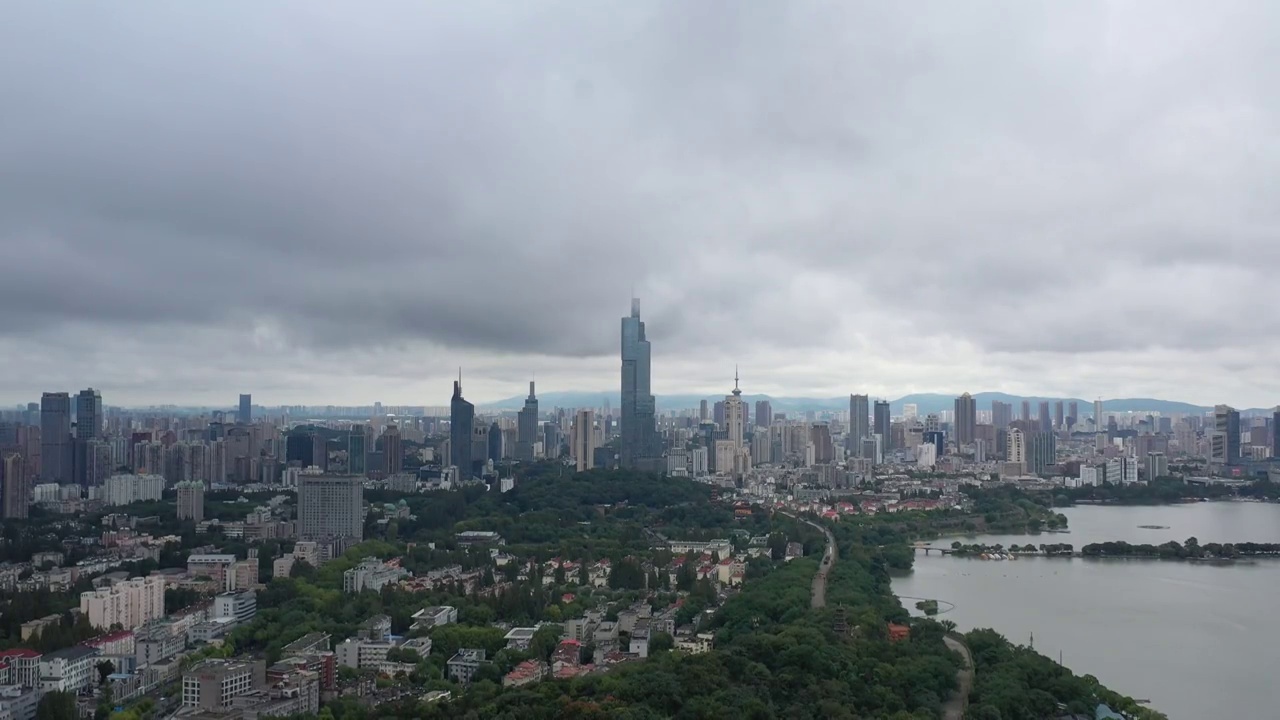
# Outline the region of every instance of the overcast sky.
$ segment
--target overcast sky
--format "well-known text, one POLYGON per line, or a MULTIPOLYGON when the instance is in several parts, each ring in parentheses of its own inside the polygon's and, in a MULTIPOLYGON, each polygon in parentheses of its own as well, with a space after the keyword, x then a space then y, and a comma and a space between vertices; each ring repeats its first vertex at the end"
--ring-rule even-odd
POLYGON ((519 395, 534 372, 543 391, 617 388, 619 324, 634 286, 654 346, 654 392, 727 392, 738 363, 745 392, 821 396, 995 390, 1090 397, 1144 396, 1255 407, 1280 403, 1280 309, 1273 286, 1280 263, 1279 4, 1260 2, 644 2, 59 2, 7 2, 0 40, 0 402, 30 402, 42 391, 100 387, 108 404, 231 403, 244 391, 261 403, 446 404, 458 365, 473 401, 519 395))

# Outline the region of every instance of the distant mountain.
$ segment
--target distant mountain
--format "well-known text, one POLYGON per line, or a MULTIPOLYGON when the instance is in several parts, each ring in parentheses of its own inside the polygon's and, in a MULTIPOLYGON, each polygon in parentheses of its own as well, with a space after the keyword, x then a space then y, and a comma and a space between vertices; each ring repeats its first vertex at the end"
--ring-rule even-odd
MULTIPOLYGON (((1103 400, 1104 412, 1149 412, 1163 414, 1200 414, 1212 411, 1212 406, 1201 406, 1190 403, 1149 398, 1124 398, 1103 400)), ((836 411, 848 410, 848 396, 829 398, 779 397, 743 394, 744 401, 753 404, 759 400, 769 400, 774 412, 788 413, 836 411)), ((556 407, 603 407, 606 403, 616 410, 620 401, 619 392, 547 392, 539 395, 540 406, 544 410, 556 407)), ((1093 401, 1085 399, 1011 395, 998 392, 982 392, 973 394, 980 410, 989 410, 993 399, 1013 404, 1015 417, 1019 412, 1022 400, 1032 403, 1032 413, 1038 412, 1038 402, 1045 401, 1052 403, 1061 400, 1065 403, 1075 402, 1079 403, 1079 415, 1083 418, 1092 416, 1093 401)), ((920 415, 954 409, 956 395, 933 393, 916 393, 890 401, 893 415, 901 415, 904 404, 915 404, 920 415)), ((705 396, 695 395, 660 395, 656 397, 659 412, 695 408, 705 399, 711 404, 724 399, 724 395, 705 396)), ((484 409, 517 409, 523 406, 524 395, 483 404, 484 409)), ((1272 408, 1241 409, 1242 414, 1271 414, 1272 408)))

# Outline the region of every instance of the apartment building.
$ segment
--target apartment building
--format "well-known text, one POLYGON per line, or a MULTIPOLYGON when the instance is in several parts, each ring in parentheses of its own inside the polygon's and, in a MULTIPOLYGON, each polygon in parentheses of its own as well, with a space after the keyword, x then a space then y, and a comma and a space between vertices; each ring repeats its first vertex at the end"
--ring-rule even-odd
POLYGON ((143 578, 135 578, 117 583, 109 587, 82 593, 80 599, 80 609, 94 627, 108 629, 115 625, 131 630, 147 622, 164 616, 164 600, 165 580, 157 575, 143 578))

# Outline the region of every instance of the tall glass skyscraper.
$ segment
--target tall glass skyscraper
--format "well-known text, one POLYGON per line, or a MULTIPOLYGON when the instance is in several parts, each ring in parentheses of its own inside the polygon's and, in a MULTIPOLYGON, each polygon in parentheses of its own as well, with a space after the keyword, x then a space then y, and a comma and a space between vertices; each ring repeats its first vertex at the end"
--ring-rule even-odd
POLYGON ((252 414, 252 402, 250 394, 239 394, 239 405, 237 417, 237 422, 244 425, 251 424, 252 414))
POLYGON ((632 298, 630 316, 621 319, 621 467, 630 469, 661 470, 661 449, 658 445, 655 422, 656 406, 651 390, 651 354, 650 345, 645 336, 645 325, 640 319, 640 300, 632 298))
POLYGON ((462 394, 460 373, 459 380, 455 381, 450 407, 450 440, 451 464, 457 466, 459 479, 470 479, 474 474, 472 449, 474 417, 474 406, 463 398, 462 394))
POLYGON ((71 427, 71 398, 65 391, 56 393, 43 393, 40 408, 41 440, 41 465, 40 480, 44 483, 70 484, 74 481, 71 427))
POLYGON ((517 415, 517 441, 515 457, 522 462, 532 462, 534 458, 534 447, 538 440, 538 422, 539 412, 534 383, 532 380, 529 384, 529 394, 524 403, 523 409, 517 415))

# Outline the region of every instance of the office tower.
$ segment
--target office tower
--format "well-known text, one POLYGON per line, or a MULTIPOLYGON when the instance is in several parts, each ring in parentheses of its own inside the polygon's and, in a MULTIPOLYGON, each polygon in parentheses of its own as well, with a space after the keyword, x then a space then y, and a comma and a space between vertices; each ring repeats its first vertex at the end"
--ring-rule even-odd
POLYGON ((1047 474, 1050 468, 1056 465, 1056 438, 1053 432, 1044 430, 1031 434, 1027 441, 1027 467, 1030 474, 1043 475, 1047 474))
POLYGON ((754 427, 767 427, 771 424, 772 418, 772 412, 771 403, 767 400, 758 400, 755 404, 754 427))
POLYGON ((1025 421, 1031 421, 1031 406, 1029 401, 1023 400, 1021 403, 1021 413, 1018 419, 1025 421))
MULTIPOLYGON (((318 441, 318 434, 301 429, 295 429, 285 437, 286 463, 296 463, 303 468, 314 466, 320 467, 323 460, 316 452, 318 444, 323 447, 318 441)), ((226 440, 228 462, 233 464, 237 458, 253 456, 251 436, 242 428, 233 428, 228 434, 226 440)))
POLYGON ((738 383, 738 374, 735 368, 735 385, 731 394, 726 397, 724 403, 725 411, 725 425, 727 429, 727 439, 733 443, 735 450, 741 449, 743 445, 745 422, 744 413, 745 409, 738 383))
POLYGON ((1038 407, 1039 412, 1037 425, 1039 432, 1051 432, 1053 428, 1049 401, 1040 401, 1038 407))
POLYGON ((39 403, 27 403, 24 421, 27 426, 38 426, 40 423, 40 407, 39 403))
POLYGON ((1146 454, 1146 477, 1148 481, 1154 480, 1155 478, 1168 476, 1168 462, 1165 453, 1153 451, 1146 454))
POLYGON ((1211 460, 1217 464, 1234 465, 1238 464, 1241 456, 1240 451, 1240 419, 1238 410, 1226 405, 1216 405, 1214 411, 1214 433, 1212 437, 1211 460))
POLYGON ((870 411, 867 395, 851 394, 849 401, 849 447, 853 454, 859 457, 863 457, 862 453, 864 446, 862 441, 871 435, 869 426, 870 411))
POLYGON ((243 425, 247 425, 251 424, 252 418, 252 405, 251 394, 239 394, 239 405, 237 417, 237 422, 243 425))
POLYGON ((451 464, 458 468, 458 478, 464 480, 472 478, 474 473, 472 446, 474 429, 474 406, 462 397, 461 372, 459 372, 459 378, 454 384, 450 407, 450 434, 451 464))
POLYGON ((571 455, 575 462, 576 471, 581 472, 594 467, 594 452, 599 446, 594 426, 594 411, 584 408, 576 413, 571 433, 571 455))
POLYGON ((918 404, 914 403, 903 403, 903 416, 904 420, 912 420, 917 418, 919 414, 918 404))
POLYGON ((967 391, 957 398, 954 403, 956 440, 959 445, 966 445, 973 443, 976 423, 976 402, 967 391))
POLYGON ((621 467, 657 471, 662 470, 661 451, 655 425, 656 405, 651 390, 651 347, 645 336, 645 325, 640 319, 639 299, 632 299, 630 316, 621 319, 621 467))
POLYGON ((75 437, 79 440, 89 440, 101 436, 103 419, 102 410, 102 399, 100 393, 94 389, 90 388, 80 392, 76 399, 76 418, 75 437))
POLYGON ((363 539, 363 491, 362 478, 347 476, 315 476, 301 475, 298 479, 298 490, 297 531, 300 540, 318 540, 332 538, 349 538, 358 541, 363 539))
POLYGON ((1072 400, 1069 404, 1069 411, 1067 419, 1067 423, 1069 427, 1074 427, 1074 425, 1078 423, 1079 419, 1078 410, 1078 402, 1072 400))
POLYGON ((398 426, 393 423, 387 426, 381 437, 384 466, 381 470, 388 476, 402 472, 404 459, 402 439, 398 426))
POLYGON ((1066 422, 1065 421, 1064 402, 1060 400, 1054 402, 1053 428, 1057 429, 1065 427, 1066 422))
POLYGON ((880 453, 888 452, 893 449, 891 433, 891 418, 890 405, 888 401, 879 400, 874 403, 873 433, 881 437, 880 453))
POLYGON ((366 475, 368 471, 367 464, 367 446, 365 425, 355 424, 350 429, 347 440, 348 473, 352 475, 366 475))
POLYGON ((26 465, 23 456, 18 453, 6 453, 0 461, 0 517, 7 519, 27 519, 30 499, 26 473, 26 465))
POLYGON ((709 405, 708 400, 704 399, 700 401, 699 412, 699 422, 706 422, 709 418, 709 405))
POLYGON ((561 457, 562 453, 562 446, 561 431, 559 426, 553 422, 547 422, 542 425, 543 456, 550 459, 556 459, 561 457))
POLYGON ((1280 406, 1273 411, 1271 426, 1271 457, 1275 458, 1280 457, 1280 406))
POLYGON ((190 519, 197 523, 201 522, 204 518, 204 503, 205 487, 203 482, 197 481, 187 481, 176 484, 177 496, 177 519, 190 519))
POLYGON ((1104 432, 1105 424, 1102 418, 1103 408, 1103 402, 1099 399, 1094 402, 1093 418, 1094 422, 1094 432, 1099 433, 1104 432))
POLYGON ((515 458, 522 462, 532 462, 534 458, 534 448, 538 440, 538 401, 535 394, 535 385, 532 380, 529 384, 529 394, 517 416, 517 440, 515 458))
POLYGON ((43 483, 72 484, 73 458, 71 428, 71 405, 70 396, 65 391, 55 393, 43 393, 41 401, 41 466, 40 478, 43 483))
POLYGON ((494 420, 488 428, 487 437, 487 458, 496 465, 502 460, 504 455, 502 430, 498 423, 494 420))
POLYGON ((722 429, 726 427, 726 418, 725 401, 716 401, 713 406, 713 421, 718 429, 722 429))
POLYGON ((1025 472, 1027 457, 1026 439, 1024 434, 1021 429, 1013 428, 1008 431, 1006 456, 1009 462, 1016 463, 1020 466, 1021 471, 1025 472))
POLYGON ((993 399, 992 404, 992 424, 998 429, 1006 429, 1013 420, 1012 413, 1013 407, 1011 403, 1007 403, 993 399))

